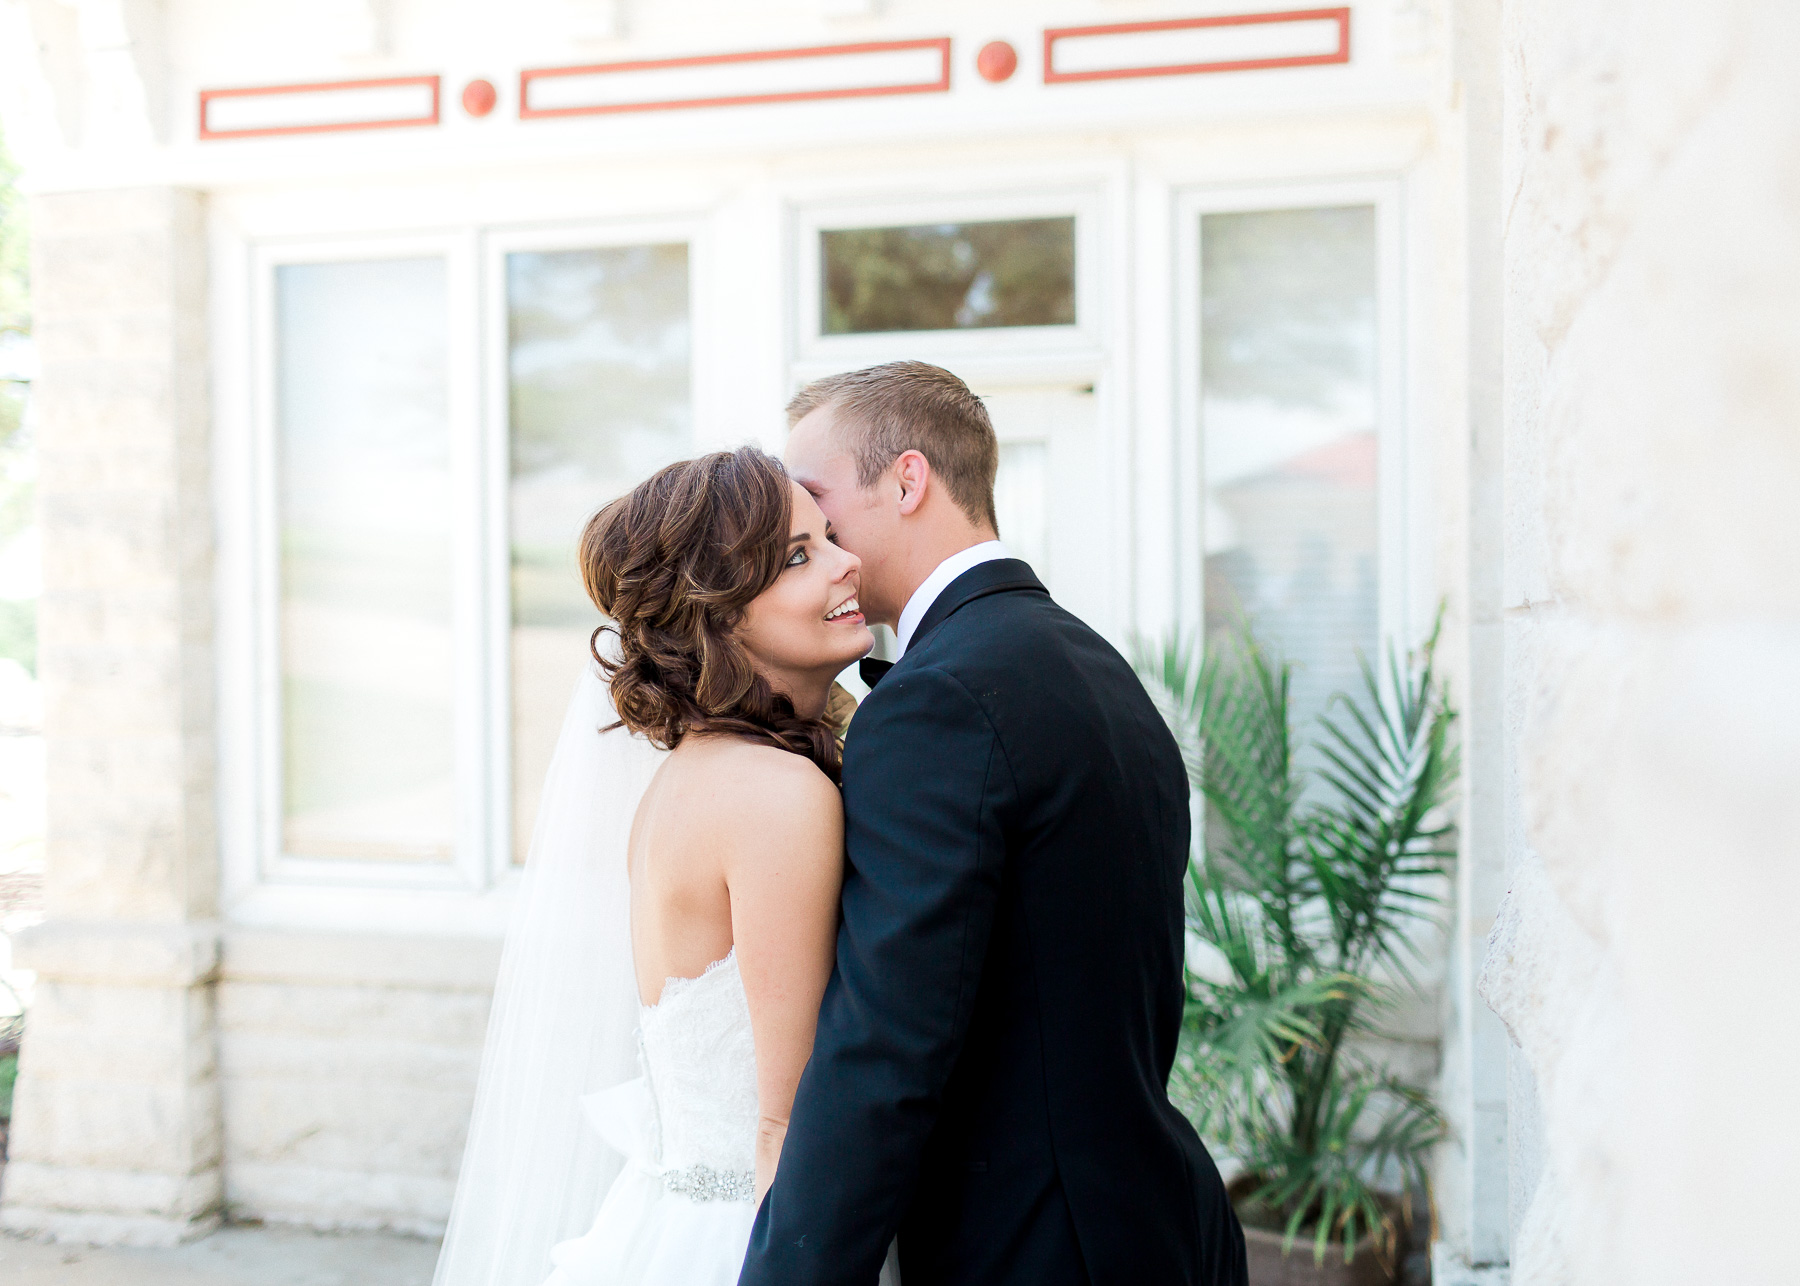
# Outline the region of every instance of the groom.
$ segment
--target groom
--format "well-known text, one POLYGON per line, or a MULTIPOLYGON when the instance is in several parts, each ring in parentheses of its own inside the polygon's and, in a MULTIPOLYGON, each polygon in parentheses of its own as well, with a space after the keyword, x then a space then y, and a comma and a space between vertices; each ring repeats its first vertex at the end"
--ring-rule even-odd
POLYGON ((1211 1157, 1164 1093, 1182 1016, 1182 883, 1189 843, 1188 784, 1177 747, 1129 666, 1098 634, 1055 604, 1029 568, 998 544, 993 494, 999 448, 984 405, 949 371, 905 361, 816 382, 791 402, 787 463, 862 562, 861 607, 868 620, 895 628, 901 657, 891 668, 865 660, 864 677, 877 685, 855 718, 843 767, 848 865, 836 961, 774 1182, 757 1215, 740 1286, 872 1286, 896 1235, 904 1286, 1243 1285, 1243 1239, 1211 1157))

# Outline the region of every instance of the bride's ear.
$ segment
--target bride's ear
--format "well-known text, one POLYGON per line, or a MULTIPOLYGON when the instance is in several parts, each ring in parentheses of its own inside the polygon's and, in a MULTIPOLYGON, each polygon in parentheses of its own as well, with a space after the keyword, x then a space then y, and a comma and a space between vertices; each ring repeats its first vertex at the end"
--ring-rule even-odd
POLYGON ((904 516, 909 516, 916 512, 922 503, 930 484, 930 464, 924 455, 916 450, 907 450, 895 460, 893 476, 899 487, 899 512, 904 516))

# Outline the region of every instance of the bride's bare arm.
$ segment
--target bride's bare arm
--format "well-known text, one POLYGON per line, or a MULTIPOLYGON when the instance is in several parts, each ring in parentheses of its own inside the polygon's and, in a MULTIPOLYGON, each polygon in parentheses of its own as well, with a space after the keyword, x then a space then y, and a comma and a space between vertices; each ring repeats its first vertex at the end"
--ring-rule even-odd
POLYGON ((745 986, 754 1035, 758 1089, 756 1195, 758 1202, 774 1177, 799 1080, 811 1052, 821 1000, 833 966, 843 867, 843 824, 841 800, 836 787, 808 760, 773 748, 747 747, 737 758, 730 794, 740 802, 727 844, 722 845, 738 965, 745 986))

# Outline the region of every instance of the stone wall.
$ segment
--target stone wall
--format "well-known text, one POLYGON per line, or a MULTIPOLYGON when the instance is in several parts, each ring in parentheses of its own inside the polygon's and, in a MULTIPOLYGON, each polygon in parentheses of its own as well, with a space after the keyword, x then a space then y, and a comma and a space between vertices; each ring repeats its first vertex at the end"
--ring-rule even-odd
POLYGON ((233 929, 226 936, 218 993, 220 1063, 224 1109, 226 1199, 231 1216, 331 1228, 390 1228, 425 1234, 440 1234, 448 1215, 473 1098, 501 943, 492 939, 304 933, 233 929))
POLYGON ((1800 1190, 1800 1096, 1793 1091, 1799 1043, 1789 968, 1800 887, 1800 261, 1800 9, 1788 0, 1509 0, 1505 10, 1506 714, 1510 756, 1507 896, 1488 956, 1482 988, 1517 1043, 1511 1086, 1513 1281, 1523 1286, 1793 1281, 1791 1194, 1800 1190))

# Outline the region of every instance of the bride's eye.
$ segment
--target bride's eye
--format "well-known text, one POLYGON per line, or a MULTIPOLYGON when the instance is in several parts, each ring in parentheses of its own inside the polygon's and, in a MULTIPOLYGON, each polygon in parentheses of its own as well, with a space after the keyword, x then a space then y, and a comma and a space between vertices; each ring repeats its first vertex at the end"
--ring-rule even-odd
POLYGON ((809 560, 805 548, 797 548, 787 561, 785 567, 794 567, 803 565, 809 560))

